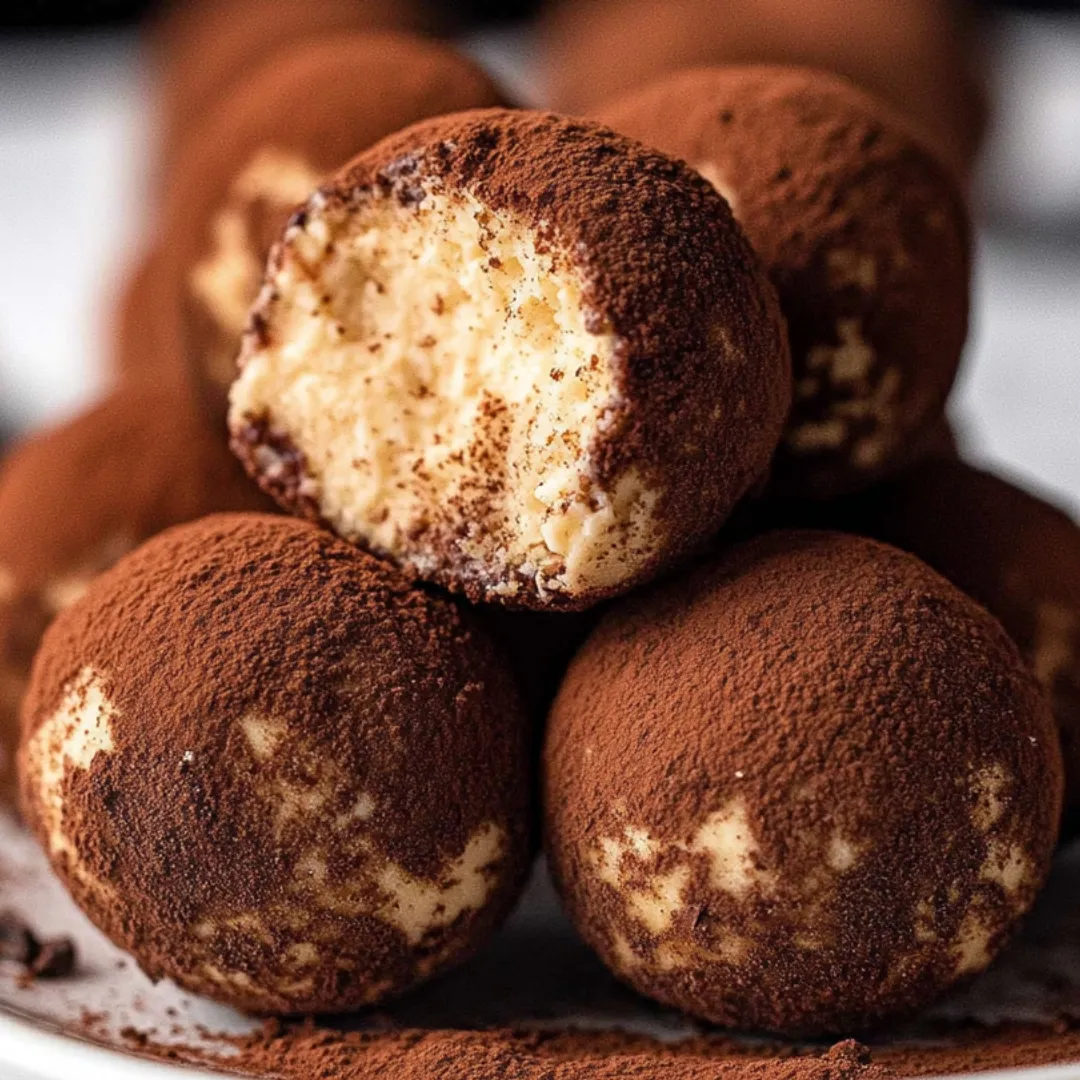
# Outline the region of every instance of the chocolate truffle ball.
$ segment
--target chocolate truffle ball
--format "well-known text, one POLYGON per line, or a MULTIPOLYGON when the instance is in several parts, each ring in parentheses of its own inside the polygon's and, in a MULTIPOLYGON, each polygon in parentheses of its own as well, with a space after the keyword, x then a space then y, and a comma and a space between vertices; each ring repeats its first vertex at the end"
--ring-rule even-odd
POLYGON ((324 521, 346 538, 394 560, 419 577, 483 601, 543 609, 578 609, 643 582, 714 532, 768 465, 791 394, 786 339, 773 292, 722 198, 689 168, 599 126, 546 113, 482 110, 421 124, 386 140, 339 172, 297 212, 271 262, 230 396, 233 444, 254 477, 287 508, 324 521))
POLYGON ((913 448, 940 419, 966 341, 969 303, 969 225, 965 205, 950 175, 889 110, 844 81, 822 73, 782 68, 714 68, 676 74, 600 109, 599 119, 693 165, 723 193, 769 271, 789 326, 794 377, 794 404, 775 464, 773 490, 785 496, 818 497, 859 489, 906 464, 913 448))
POLYGON ((182 166, 186 140, 196 133, 206 117, 241 81, 268 62, 310 42, 359 32, 420 29, 425 23, 420 4, 412 0, 173 0, 151 26, 148 38, 152 69, 159 91, 159 122, 165 180, 182 166))
POLYGON ((943 0, 767 0, 599 0, 589 3, 567 0, 554 6, 542 26, 542 64, 548 104, 571 113, 591 110, 610 98, 677 70, 700 65, 761 63, 803 65, 840 74, 903 111, 923 128, 938 150, 963 176, 970 172, 985 131, 988 113, 971 26, 958 5, 943 0))
POLYGON ((268 509, 272 504, 244 474, 227 448, 224 436, 210 430, 188 394, 171 382, 154 386, 130 382, 123 384, 97 405, 57 427, 35 434, 14 447, 0 468, 0 799, 11 799, 14 787, 14 751, 18 737, 18 709, 42 632, 55 615, 82 594, 94 577, 139 543, 167 527, 220 510, 268 509))
POLYGON ((24 812, 57 871, 85 912, 153 978, 169 977, 187 989, 246 1010, 283 1014, 350 1010, 398 994, 467 957, 490 935, 514 902, 529 866, 529 730, 510 677, 488 640, 452 602, 420 592, 398 571, 306 522, 262 515, 218 515, 168 531, 125 558, 50 626, 36 660, 25 706, 20 771, 24 812))
POLYGON ((913 553, 994 613, 1019 647, 1050 694, 1061 735, 1066 772, 1066 805, 1073 820, 1080 819, 1080 527, 1061 510, 993 475, 956 460, 939 461, 913 471, 857 499, 848 500, 829 511, 833 519, 844 527, 872 535, 913 553))
POLYGON ((869 540, 825 531, 765 534, 681 579, 619 604, 578 654, 552 708, 543 765, 548 856, 567 908, 581 933, 617 975, 652 998, 720 1024, 798 1035, 853 1030, 924 1004, 955 982, 986 967, 1032 902, 1047 872, 1055 842, 1063 781, 1060 751, 1048 703, 1008 636, 988 613, 912 556, 869 540))
POLYGON ((381 138, 425 117, 502 102, 498 91, 479 67, 445 46, 404 35, 368 33, 301 47, 254 73, 221 104, 189 146, 164 206, 163 244, 168 252, 168 276, 174 296, 172 315, 188 361, 203 383, 212 406, 223 412, 248 311, 255 298, 269 251, 296 205, 304 201, 326 175, 381 138))

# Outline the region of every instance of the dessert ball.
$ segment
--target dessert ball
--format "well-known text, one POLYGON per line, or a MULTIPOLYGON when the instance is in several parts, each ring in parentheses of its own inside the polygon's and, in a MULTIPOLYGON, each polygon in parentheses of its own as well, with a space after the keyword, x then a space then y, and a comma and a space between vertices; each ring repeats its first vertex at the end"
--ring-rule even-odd
POLYGON ((327 174, 381 138, 427 116, 501 103, 500 94, 479 67, 447 47, 402 34, 350 35, 298 48, 251 75, 223 102, 188 146, 164 206, 163 242, 169 253, 169 286, 175 294, 173 316, 187 359, 202 381, 212 405, 221 413, 235 369, 241 333, 257 292, 269 250, 291 214, 327 174))
POLYGON ((821 497, 861 488, 907 463, 912 449, 941 418, 967 335, 969 299, 969 222, 964 202, 951 176, 889 110, 843 80, 805 69, 756 68, 700 69, 676 74, 600 109, 599 118, 614 127, 691 163, 724 195, 762 259, 779 294, 790 332, 795 399, 774 468, 773 491, 786 496, 821 497))
POLYGON ((420 4, 414 0, 173 0, 150 28, 149 40, 152 69, 159 91, 159 122, 164 178, 168 183, 177 168, 182 168, 186 141, 203 124, 207 115, 246 77, 268 62, 308 43, 358 32, 419 29, 425 23, 420 4))
POLYGON ((19 705, 42 632, 54 616, 83 593, 93 578, 133 547, 164 528, 219 510, 265 509, 271 505, 229 454, 224 437, 209 429, 187 395, 173 384, 153 386, 130 383, 122 385, 96 406, 57 427, 31 436, 13 448, 0 467, 0 800, 11 799, 14 789, 14 750, 17 743, 19 705))
POLYGON ((339 534, 473 600, 537 609, 579 609, 644 581, 712 534, 768 465, 789 403, 789 361, 784 330, 771 288, 722 198, 689 168, 604 128, 546 113, 481 110, 420 124, 381 143, 339 172, 297 212, 272 259, 243 347, 229 418, 234 448, 260 483, 286 507, 327 523, 339 534))
POLYGON ((170 304, 169 294, 162 271, 163 258, 159 250, 152 247, 146 251, 128 268, 114 302, 111 330, 112 336, 111 350, 112 367, 122 377, 131 375, 141 379, 152 374, 182 372, 184 366, 181 341, 176 330, 176 322, 166 314, 170 304))
POLYGON ((542 26, 542 64, 547 100, 553 107, 573 112, 592 110, 607 99, 679 69, 708 64, 799 64, 840 74, 903 111, 923 128, 939 153, 964 176, 970 172, 987 125, 986 93, 980 78, 972 29, 957 4, 944 0, 830 0, 677 0, 595 0, 589 4, 566 0, 555 4, 542 26))
POLYGON ((989 614, 914 557, 873 541, 824 531, 766 533, 685 577, 623 602, 606 618, 575 659, 550 715, 543 766, 548 857, 577 929, 615 972, 641 992, 715 1023, 796 1035, 853 1030, 927 1003, 944 988, 987 967, 1038 892, 1054 850, 1063 783, 1060 750, 1048 703, 1012 642, 989 614))
POLYGON ((244 1010, 284 1014, 351 1010, 397 994, 469 956, 492 932, 513 904, 529 867, 530 732, 511 680, 486 637, 452 602, 421 592, 396 570, 310 524, 281 516, 215 515, 169 531, 125 558, 50 626, 38 655, 25 705, 20 768, 24 812, 62 879, 89 917, 151 975, 244 1010))
POLYGON ((995 615, 1012 637, 1051 696, 1062 740, 1066 774, 1066 805, 1072 819, 1080 819, 1080 529, 1070 517, 1052 505, 991 474, 954 460, 940 461, 912 471, 858 499, 849 500, 832 510, 833 518, 847 528, 875 536, 917 555, 995 615))

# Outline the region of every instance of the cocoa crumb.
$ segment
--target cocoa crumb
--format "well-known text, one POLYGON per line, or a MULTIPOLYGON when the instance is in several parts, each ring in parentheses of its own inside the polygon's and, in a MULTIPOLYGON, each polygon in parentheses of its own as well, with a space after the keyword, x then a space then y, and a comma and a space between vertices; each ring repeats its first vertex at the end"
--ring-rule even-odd
POLYGON ((39 938, 29 925, 15 914, 8 912, 0 915, 0 961, 16 964, 23 968, 19 978, 20 985, 26 985, 39 978, 63 978, 69 976, 75 968, 76 952, 73 941, 69 937, 39 938))

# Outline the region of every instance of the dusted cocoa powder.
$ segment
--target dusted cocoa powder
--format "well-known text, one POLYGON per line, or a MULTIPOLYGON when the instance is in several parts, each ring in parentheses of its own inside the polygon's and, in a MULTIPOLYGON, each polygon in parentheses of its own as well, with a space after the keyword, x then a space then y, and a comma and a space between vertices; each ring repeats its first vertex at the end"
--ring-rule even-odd
POLYGON ((85 591, 91 580, 133 547, 167 527, 217 511, 270 509, 272 505, 245 476, 226 447, 224 438, 207 424, 185 386, 170 378, 157 385, 128 380, 94 407, 54 428, 31 435, 11 448, 0 469, 0 798, 10 801, 14 793, 14 752, 18 736, 18 709, 41 634, 52 618, 85 591))
POLYGON ((270 1025, 262 1032, 236 1041, 238 1054, 213 1059, 217 1065, 243 1075, 276 1077, 282 1080, 360 1080, 391 1075, 402 1080, 732 1080, 878 1080, 892 1074, 872 1062, 867 1048, 848 1041, 816 1054, 763 1058, 745 1050, 708 1048, 702 1043, 669 1045, 619 1033, 561 1033, 527 1034, 506 1030, 479 1031, 411 1030, 378 1034, 344 1034, 308 1025, 289 1027, 270 1025))
POLYGON ((911 471, 893 482, 825 510, 821 515, 837 526, 873 536, 914 553, 993 613, 1012 637, 1051 696, 1062 739, 1067 782, 1066 803, 1071 819, 1080 811, 1080 529, 1070 517, 1057 508, 998 477, 957 460, 945 460, 911 471))
POLYGON ((142 378, 148 375, 173 374, 183 370, 182 347, 175 329, 175 321, 169 318, 169 294, 164 281, 162 253, 155 247, 150 247, 126 270, 113 304, 110 350, 111 365, 120 376, 142 378))
POLYGON ((952 176, 888 108, 840 78, 800 69, 754 67, 702 69, 678 73, 598 109, 597 119, 692 164, 723 193, 764 263, 778 294, 790 331, 795 399, 774 467, 773 491, 797 498, 829 496, 866 487, 926 452, 953 382, 967 334, 969 298, 969 226, 966 208, 952 176))
POLYGON ((466 958, 487 939, 516 900, 531 860, 531 737, 509 673, 472 619, 448 600, 426 595, 397 571, 307 523, 277 516, 215 515, 167 532, 121 560, 50 626, 37 656, 25 705, 20 765, 24 813, 60 876, 89 917, 153 978, 169 977, 186 989, 248 1010, 279 1013, 348 1011, 398 993, 466 958))
POLYGON ((1056 840, 1062 785, 1060 750, 1048 704, 1012 642, 987 612, 910 555, 865 539, 826 533, 771 533, 728 552, 685 577, 623 602, 610 613, 575 658, 549 717, 543 774, 548 858, 570 916, 615 974, 660 1001, 722 1024, 789 1034, 856 1030, 928 1004, 941 990, 987 967, 1033 900, 1045 877, 1056 840))

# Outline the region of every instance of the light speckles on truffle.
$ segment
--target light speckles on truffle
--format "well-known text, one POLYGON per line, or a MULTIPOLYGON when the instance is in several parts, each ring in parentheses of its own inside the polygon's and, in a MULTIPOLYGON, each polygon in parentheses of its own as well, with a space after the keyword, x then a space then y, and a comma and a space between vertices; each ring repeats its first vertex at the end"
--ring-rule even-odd
POLYGON ((63 880, 90 918, 155 978, 167 976, 189 990, 245 1009, 277 1013, 348 1010, 398 994, 468 955, 490 935, 517 896, 530 860, 529 727, 508 673, 482 632, 450 602, 421 593, 393 569, 305 522, 259 515, 220 515, 168 532, 124 558, 51 625, 37 657, 27 698, 21 777, 24 810, 63 880))
POLYGON ((246 476, 226 447, 224 438, 205 423, 187 388, 172 371, 171 377, 126 381, 95 406, 55 427, 35 433, 12 447, 0 470, 0 696, 0 799, 9 800, 14 794, 14 753, 18 738, 18 710, 35 651, 48 622, 83 595, 95 577, 141 541, 174 524, 220 510, 270 508, 272 504, 246 476))
POLYGON ((101 677, 91 667, 84 667, 64 690, 60 702, 53 713, 37 730, 27 744, 27 766, 39 779, 44 796, 41 807, 46 846, 53 855, 72 852, 72 845, 63 828, 63 795, 69 772, 89 770, 98 753, 107 754, 114 750, 113 725, 116 709, 105 693, 101 677))
POLYGON ((792 1035, 856 1029, 925 1004, 961 977, 989 964, 1039 891, 1055 844, 1062 780, 1059 746, 1041 690, 1000 627, 985 611, 912 557, 873 542, 835 533, 769 533, 611 610, 577 655, 550 713, 543 760, 548 859, 572 920, 604 961, 639 991, 713 1022, 792 1035))
POLYGON ((1050 695, 1061 735, 1067 776, 1068 833, 1073 831, 1080 807, 1080 529, 1070 517, 1052 505, 994 475, 947 458, 924 465, 864 495, 843 500, 821 511, 821 518, 839 528, 874 536, 914 553, 987 608, 1005 627, 1050 695))
POLYGON ((786 497, 825 497, 866 487, 914 460, 940 416, 965 343, 968 316, 969 230, 966 208, 952 176, 889 109, 835 76, 793 68, 737 67, 683 71, 599 108, 594 115, 615 128, 698 165, 730 202, 777 288, 790 333, 796 397, 774 471, 773 490, 786 497))

